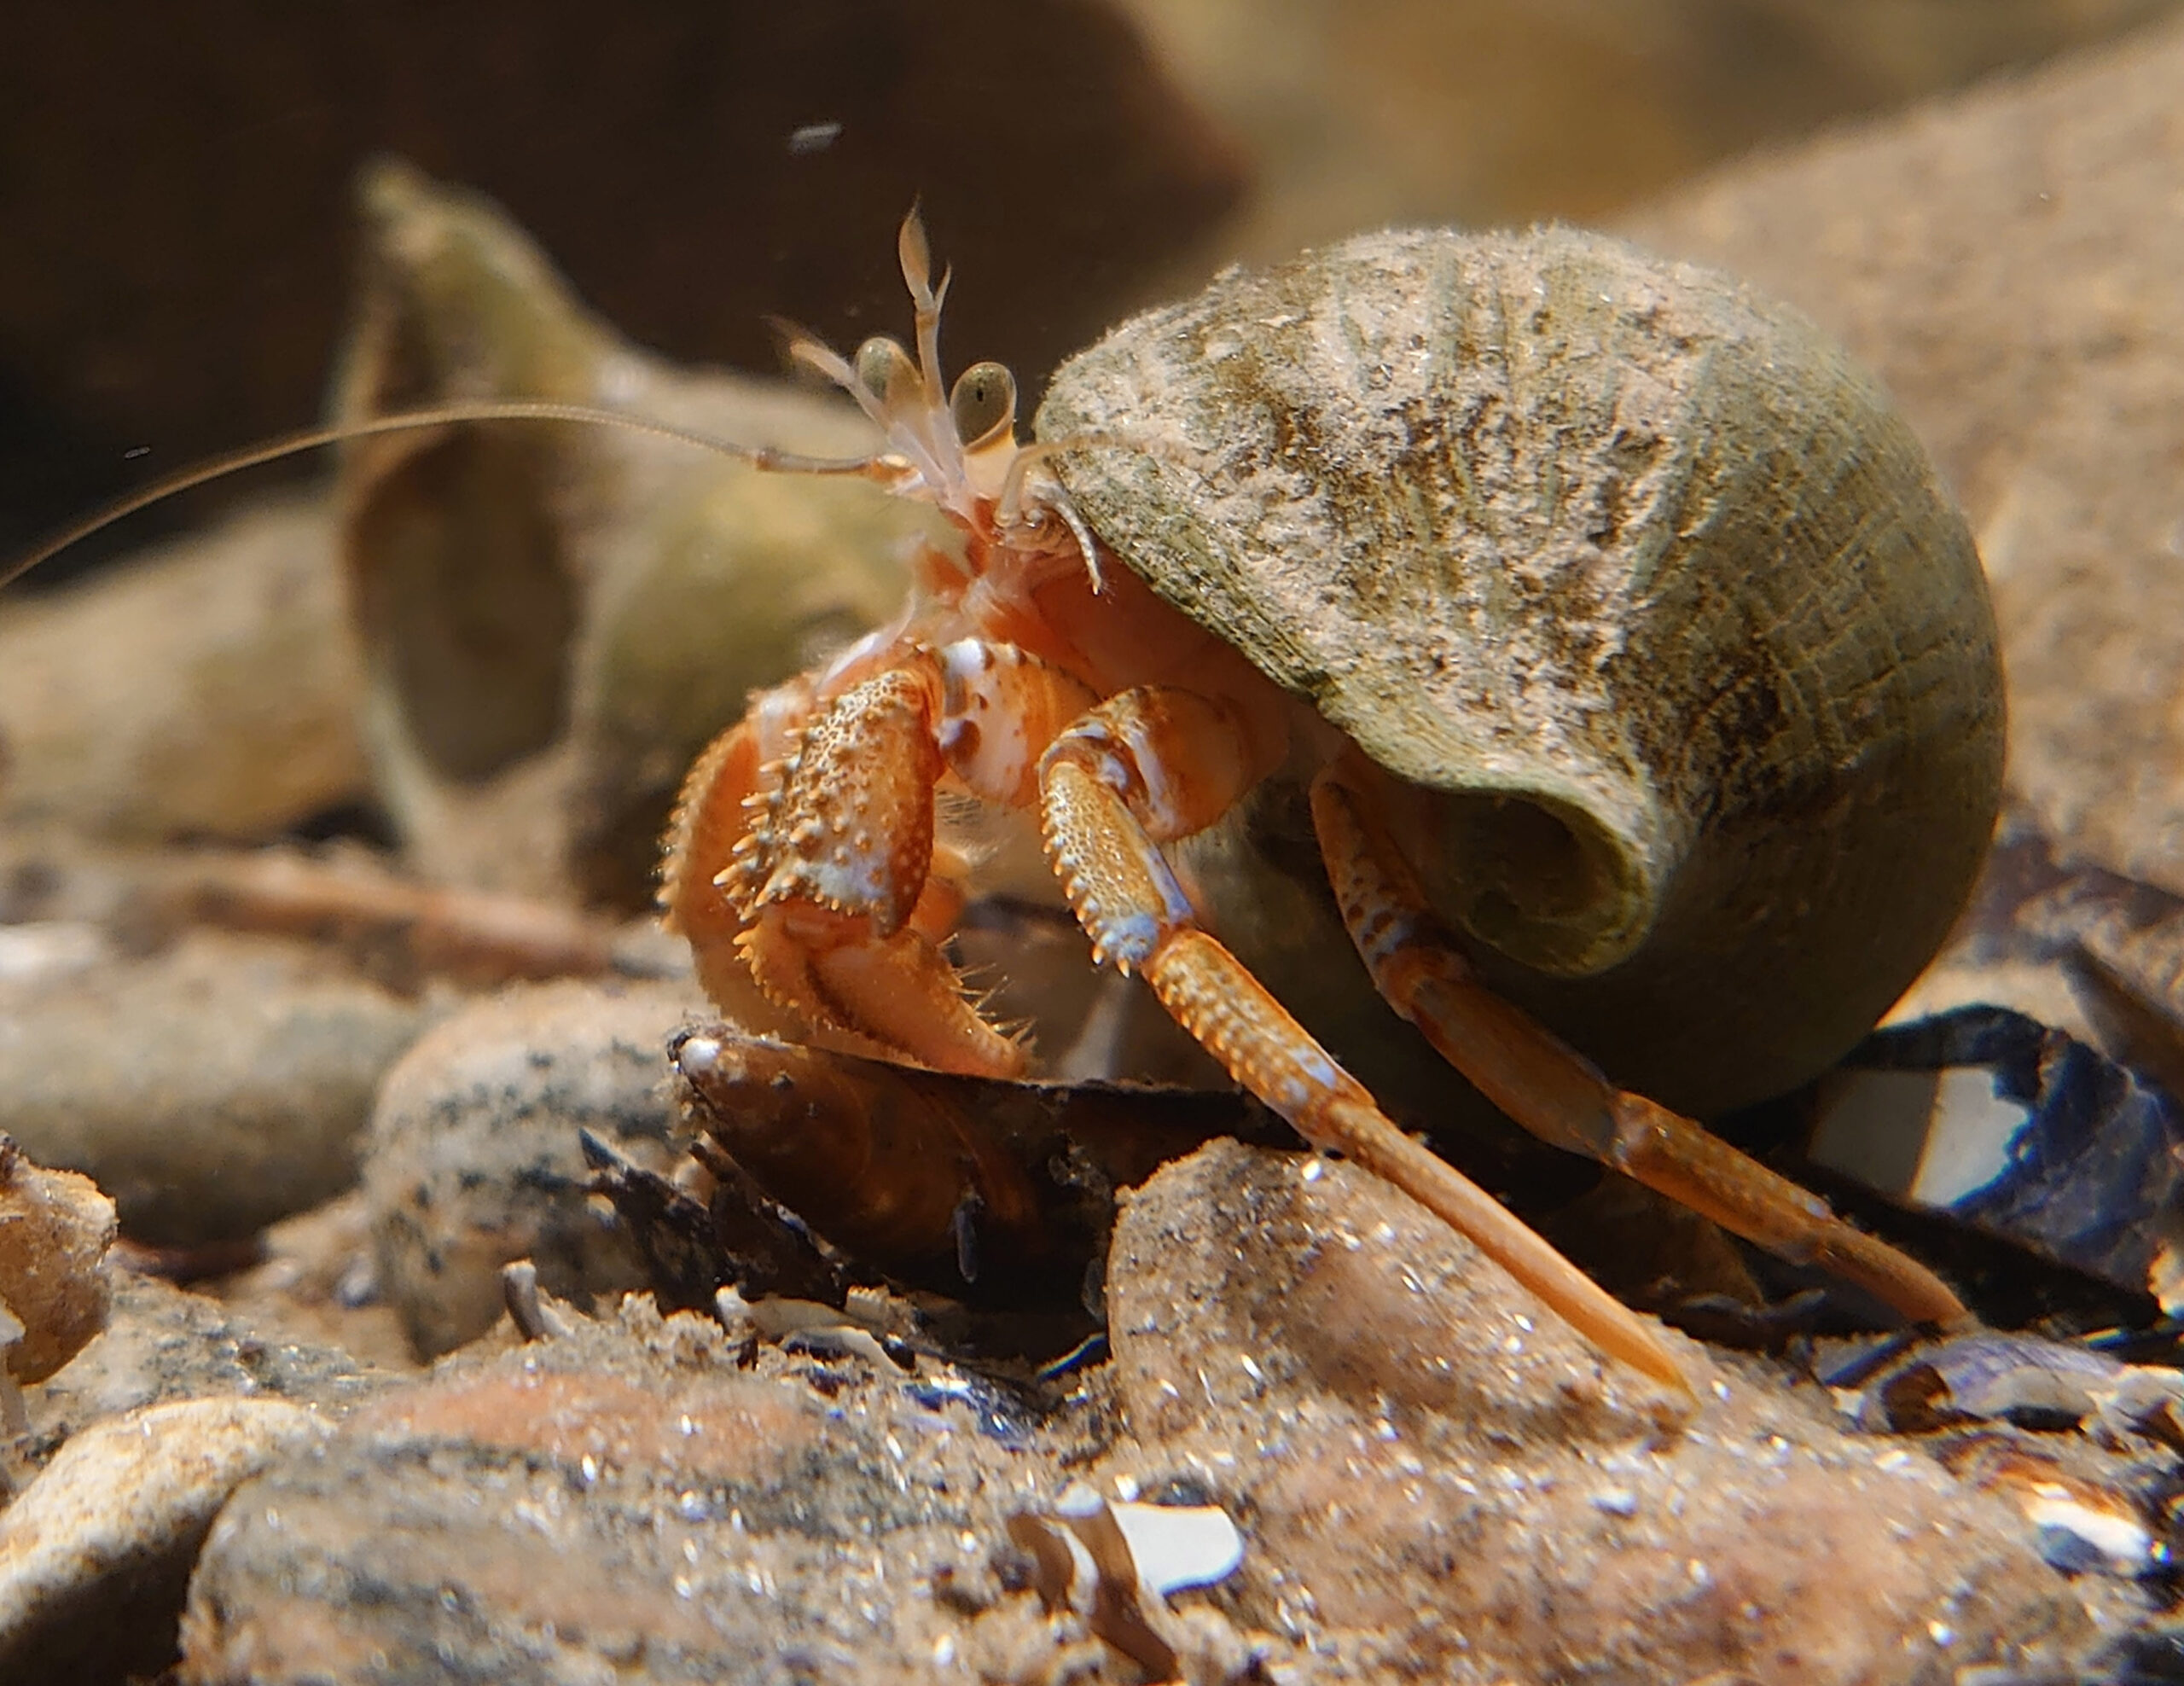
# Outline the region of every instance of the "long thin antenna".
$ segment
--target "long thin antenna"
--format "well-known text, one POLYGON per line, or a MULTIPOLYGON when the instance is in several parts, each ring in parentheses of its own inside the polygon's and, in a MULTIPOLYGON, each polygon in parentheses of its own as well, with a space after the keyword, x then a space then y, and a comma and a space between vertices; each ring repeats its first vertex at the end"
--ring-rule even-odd
POLYGON ((743 445, 624 412, 583 404, 526 400, 480 400, 380 416, 292 433, 166 475, 48 538, 28 554, 0 566, 0 589, 90 536, 162 500, 229 474, 346 440, 468 422, 520 421, 610 427, 692 446, 770 470, 825 474, 875 476, 887 470, 880 456, 825 458, 743 445))

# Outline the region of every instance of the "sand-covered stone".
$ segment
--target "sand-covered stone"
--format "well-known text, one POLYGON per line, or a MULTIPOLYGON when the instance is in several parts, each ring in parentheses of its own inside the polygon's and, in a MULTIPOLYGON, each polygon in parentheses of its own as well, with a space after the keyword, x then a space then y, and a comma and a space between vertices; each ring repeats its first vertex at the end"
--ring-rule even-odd
POLYGON ((355 1177, 357 1141, 380 1074, 418 1032, 425 1010, 293 944, 198 932, 147 959, 119 958, 51 982, 0 990, 0 1123, 38 1162, 89 1173, 116 1203, 124 1230, 142 1240, 185 1244, 249 1235, 271 1220, 317 1204, 355 1177))
POLYGON ((634 1301, 620 1318, 494 1356, 458 1358, 351 1419, 319 1458, 292 1462, 243 1491, 214 1531, 189 1594, 183 1678, 192 1681, 427 1683, 459 1677, 503 1680, 898 1682, 948 1677, 969 1616, 1005 1596, 990 1567, 1008 1508, 1043 1497, 1054 1474, 1049 1460, 987 1432, 972 1402, 942 1392, 950 1372, 926 1370, 923 1385, 891 1367, 764 1351, 746 1366, 717 1323, 686 1314, 664 1321, 634 1301))
POLYGON ((90 1682, 158 1669, 172 1658, 183 1590, 205 1532, 234 1488, 283 1454, 316 1444, 330 1431, 330 1423, 303 1407, 281 1400, 226 1397, 153 1405, 99 1425, 73 1439, 0 1516, 0 1678, 90 1682))
POLYGON ((1162 1172, 1124 1202, 1112 1253, 1107 1303, 1126 1439, 1107 1455, 1148 1491, 1182 1484, 1248 1518, 1249 1551, 1224 1602, 1237 1621, 1345 1658, 1360 1671, 1397 1666, 1443 1680, 1697 1680, 1717 1671, 1791 1686, 1947 1679, 1960 1667, 2052 1666, 2090 1655, 2131 1596, 2109 1584, 2065 1580, 2039 1555, 2036 1529, 2007 1494, 1959 1480, 1914 1445, 1845 1434, 1819 1398, 1715 1354, 1714 1381, 1688 1419, 1629 1373, 1612 1368, 1466 1242, 1404 1197, 1351 1167, 1220 1143, 1162 1172))
POLYGON ((690 989, 671 984, 567 982, 513 987, 469 1005, 423 1035, 389 1073, 374 1108, 363 1181, 382 1294, 397 1311, 420 1356, 437 1356, 484 1331, 502 1314, 501 1266, 529 1257, 549 1293, 588 1305, 594 1295, 644 1286, 640 1257, 602 1204, 591 1200, 578 1132, 587 1128, 664 1170, 676 1157, 665 1145, 673 1117, 665 1045, 691 1007, 690 989))

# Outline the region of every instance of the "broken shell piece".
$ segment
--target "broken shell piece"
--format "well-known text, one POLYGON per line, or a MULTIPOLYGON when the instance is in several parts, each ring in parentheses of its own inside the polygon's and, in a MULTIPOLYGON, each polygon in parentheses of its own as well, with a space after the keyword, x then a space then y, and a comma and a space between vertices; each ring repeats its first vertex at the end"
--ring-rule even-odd
POLYGON ((1245 1549, 1241 1533, 1224 1510, 1213 1506, 1181 1506, 1116 1502, 1107 1506, 1129 1544, 1141 1587, 1160 1596, 1187 1589, 1218 1584, 1240 1567, 1245 1549))
POLYGON ((1132 1185, 1215 1135, 1262 1136, 1280 1130, 1268 1113, 1240 1096, 1127 1085, 1034 1084, 946 1074, 738 1033, 725 1024, 681 1035, 670 1055, 688 1092, 692 1123, 763 1191, 846 1253, 903 1280, 987 1305, 1033 1306, 1080 1294, 1089 1266, 1104 1255, 1116 1187, 1132 1185))
POLYGON ((709 1188, 706 1200, 639 1163, 588 1127, 578 1131, 578 1144, 592 1175, 589 1188, 610 1203, 620 1224, 640 1253, 653 1294, 665 1310, 694 1310, 712 1305, 717 1290, 731 1285, 758 1297, 776 1294, 839 1304, 847 1291, 842 1273, 794 1217, 764 1198, 732 1162, 721 1160, 702 1167, 709 1188))
POLYGON ((2161 1367, 2127 1365, 2089 1348, 2024 1335, 1984 1332, 1926 1347, 1867 1384, 1855 1397, 1854 1415, 1861 1427, 1874 1432, 1922 1432, 1954 1423, 2006 1421, 2024 1427, 2065 1428, 2083 1426, 2111 1439, 2135 1432, 2167 1439, 2184 1396, 2184 1375, 2161 1367))
POLYGON ((715 1295, 715 1311, 724 1328, 733 1334, 747 1329, 775 1344, 860 1358, 882 1369, 910 1367, 898 1363, 883 1346, 871 1328, 851 1321, 844 1308, 777 1296, 747 1301, 735 1287, 724 1287, 715 1295))
MULTIPOLYGON (((354 442, 342 459, 340 544, 365 670, 364 731, 376 786, 415 863, 427 877, 483 888, 549 893, 580 886, 591 898, 641 906, 649 898, 659 834, 684 767, 712 734, 741 713, 748 690, 780 682, 900 607, 903 544, 931 528, 924 514, 859 485, 779 479, 694 448, 601 427, 499 422, 450 426, 354 442)), ((585 310, 544 256, 497 206, 389 160, 367 169, 358 185, 366 274, 334 398, 338 421, 449 401, 508 397, 607 406, 729 440, 834 456, 870 449, 870 428, 850 406, 772 381, 677 369, 636 350, 585 310)))
POLYGON ((32 1163, 11 1137, 0 1131, 0 1385, 40 1381, 61 1368, 104 1326, 111 1298, 102 1261, 116 1235, 116 1208, 90 1178, 71 1171, 45 1170, 32 1163))
POLYGON ((1084 1617, 1092 1631, 1159 1680, 1174 1678, 1178 1659, 1176 1646, 1158 1627, 1168 1613, 1161 1600, 1170 1591, 1213 1584, 1233 1573, 1243 1561, 1243 1543, 1233 1522, 1219 1509, 1112 1503, 1079 1483, 1064 1490, 1050 1518, 1033 1512, 1017 1513, 1008 1522, 1009 1536, 1032 1559, 1035 1584, 1048 1612, 1071 1608, 1084 1617))
POLYGON ((2172 1561, 2168 1543, 2158 1539, 2134 1510, 2111 1495, 2074 1490, 2074 1486, 2058 1481, 2036 1483, 2020 1497, 2027 1516, 2039 1532, 2041 1554, 2053 1566, 2066 1573, 2098 1572, 2124 1578, 2147 1578, 2167 1573, 2172 1561))
POLYGON ((2184 1189, 2184 1115, 2169 1095, 2082 1042, 2013 1010, 1969 1007, 1873 1032, 1817 1088, 1809 1158, 1902 1204, 1939 1213, 2136 1293, 2147 1291, 2166 1219, 2184 1189))
POLYGON ((540 1288, 537 1265, 530 1259, 520 1259, 506 1264, 500 1274, 505 1309, 518 1334, 526 1343, 566 1337, 573 1325, 573 1319, 580 1314, 566 1301, 557 1299, 540 1288))

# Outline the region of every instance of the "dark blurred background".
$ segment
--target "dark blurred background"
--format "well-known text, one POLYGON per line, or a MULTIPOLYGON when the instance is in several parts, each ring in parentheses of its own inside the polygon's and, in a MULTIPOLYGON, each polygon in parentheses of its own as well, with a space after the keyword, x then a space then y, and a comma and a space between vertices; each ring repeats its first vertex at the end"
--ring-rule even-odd
MULTIPOLYGON (((2174 8, 2175 0, 670 0, 613 13, 576 0, 328 0, 324 3, 9 0, 0 25, 0 555, 157 472, 311 420, 318 410, 348 288, 351 180, 360 160, 385 150, 501 200, 610 321, 673 357, 776 368, 763 315, 787 312, 845 342, 900 314, 891 235, 914 196, 959 278, 949 318, 955 361, 990 355, 1013 362, 1029 385, 1116 316, 1234 256, 1266 257, 1358 227, 1398 220, 1479 222, 1601 215, 1731 154, 2117 32, 2174 8)), ((96 561, 95 544, 47 573, 55 579, 96 561)), ((142 542, 140 524, 105 547, 142 542)))

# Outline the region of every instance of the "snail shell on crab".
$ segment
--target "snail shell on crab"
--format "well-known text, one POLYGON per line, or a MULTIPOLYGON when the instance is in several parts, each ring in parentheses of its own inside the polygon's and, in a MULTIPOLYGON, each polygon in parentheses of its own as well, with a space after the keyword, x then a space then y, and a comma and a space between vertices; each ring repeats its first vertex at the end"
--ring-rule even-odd
MULTIPOLYGON (((1043 440, 1106 437, 1060 458, 1059 476, 1099 537, 1162 596, 1230 642, 1403 782, 1397 821, 1438 910, 1461 933, 1488 981, 1538 1014, 1624 1084, 1704 1114, 1783 1090, 1827 1066, 1871 1025, 1936 951, 1970 890, 1999 803, 2004 705, 1992 613, 1972 538, 1912 432, 1875 383, 1804 318, 1728 277, 1565 228, 1519 233, 1381 232, 1258 273, 1227 271, 1196 298, 1132 319, 1059 370, 1037 420, 1043 440)), ((1281 969, 1258 945, 1216 898, 1215 917, 1254 968, 1281 969)), ((1274 832, 1301 823, 1276 790, 1254 822, 1274 832)))

